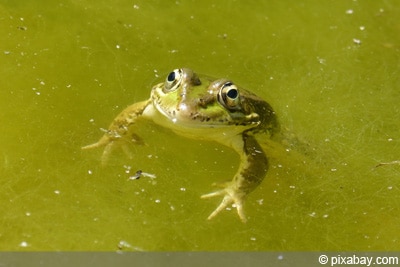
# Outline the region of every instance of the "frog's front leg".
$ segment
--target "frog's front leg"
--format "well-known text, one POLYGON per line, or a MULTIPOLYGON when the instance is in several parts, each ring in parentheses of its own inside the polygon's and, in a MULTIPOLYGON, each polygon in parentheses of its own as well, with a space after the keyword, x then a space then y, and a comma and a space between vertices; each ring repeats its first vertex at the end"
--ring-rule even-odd
POLYGON ((234 204, 237 210, 239 217, 245 223, 247 220, 244 213, 243 206, 245 200, 248 194, 256 188, 263 180, 268 170, 268 161, 266 156, 256 139, 251 135, 244 134, 241 136, 237 136, 238 140, 233 140, 233 146, 240 155, 241 162, 239 168, 232 181, 231 181, 224 185, 222 190, 203 195, 202 198, 208 198, 216 196, 223 196, 223 199, 219 206, 211 213, 208 219, 212 219, 229 205, 234 204))
POLYGON ((102 156, 101 160, 103 165, 106 163, 111 152, 116 146, 121 146, 124 152, 128 153, 127 142, 132 141, 138 143, 142 142, 141 138, 132 132, 130 128, 142 116, 146 108, 151 108, 151 101, 147 100, 133 104, 122 111, 113 121, 107 130, 105 130, 105 134, 101 137, 99 141, 93 144, 82 147, 83 150, 90 149, 105 146, 102 156))

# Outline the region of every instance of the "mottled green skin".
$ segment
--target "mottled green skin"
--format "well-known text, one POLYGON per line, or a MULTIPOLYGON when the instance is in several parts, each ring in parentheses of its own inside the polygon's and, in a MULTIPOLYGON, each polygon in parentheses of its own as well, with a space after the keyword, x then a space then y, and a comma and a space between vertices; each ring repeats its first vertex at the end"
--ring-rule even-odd
POLYGON ((192 139, 216 141, 234 149, 240 156, 240 166, 232 181, 222 185, 222 189, 202 196, 203 199, 215 196, 223 196, 222 202, 209 217, 210 220, 230 204, 234 204, 242 221, 246 221, 243 209, 243 203, 248 194, 256 188, 263 180, 268 170, 268 160, 263 150, 255 138, 253 133, 265 133, 267 139, 276 132, 279 128, 275 113, 269 104, 250 92, 238 87, 228 80, 224 79, 215 79, 205 76, 199 76, 189 69, 177 69, 170 73, 165 82, 155 85, 152 90, 150 99, 145 101, 136 103, 128 107, 117 116, 105 134, 97 143, 82 148, 84 149, 105 146, 101 162, 105 163, 111 151, 116 145, 120 145, 124 148, 127 141, 141 142, 140 138, 134 133, 139 119, 147 119, 172 130, 178 134, 192 139))

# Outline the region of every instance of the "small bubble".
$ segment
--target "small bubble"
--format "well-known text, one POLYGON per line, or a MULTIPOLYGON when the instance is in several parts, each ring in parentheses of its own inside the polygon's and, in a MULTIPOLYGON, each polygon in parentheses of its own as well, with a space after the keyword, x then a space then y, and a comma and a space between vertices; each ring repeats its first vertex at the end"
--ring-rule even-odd
POLYGON ((349 10, 346 10, 346 14, 352 14, 355 12, 351 9, 347 9, 349 10))
POLYGON ((21 247, 28 247, 29 245, 26 241, 22 241, 19 245, 21 247))

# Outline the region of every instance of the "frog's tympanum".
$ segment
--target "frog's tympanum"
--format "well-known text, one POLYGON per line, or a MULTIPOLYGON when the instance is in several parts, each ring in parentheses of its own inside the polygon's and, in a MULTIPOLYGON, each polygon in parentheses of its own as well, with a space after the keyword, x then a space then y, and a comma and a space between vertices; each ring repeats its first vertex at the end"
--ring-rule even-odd
POLYGON ((117 146, 125 146, 128 141, 142 141, 135 133, 138 120, 150 120, 159 125, 169 129, 182 136, 197 140, 216 141, 235 150, 240 156, 240 165, 232 180, 221 185, 221 189, 208 194, 202 195, 202 198, 221 196, 223 200, 207 219, 212 219, 229 205, 233 204, 241 220, 245 223, 246 219, 243 209, 244 202, 249 193, 255 189, 262 181, 267 173, 268 165, 268 160, 262 148, 253 135, 259 133, 265 134, 264 138, 270 138, 279 128, 275 113, 269 104, 253 94, 239 87, 229 79, 215 79, 197 74, 189 69, 183 68, 174 70, 167 76, 165 81, 154 86, 151 91, 150 99, 130 105, 116 117, 104 135, 97 143, 82 148, 87 149, 105 146, 102 158, 102 164, 106 161, 112 149, 117 146))

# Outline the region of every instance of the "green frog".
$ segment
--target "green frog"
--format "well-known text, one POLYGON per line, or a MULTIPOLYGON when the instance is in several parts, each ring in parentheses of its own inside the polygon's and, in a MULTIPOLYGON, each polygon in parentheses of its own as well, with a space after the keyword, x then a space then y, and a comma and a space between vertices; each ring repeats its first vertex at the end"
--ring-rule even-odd
POLYGON ((105 147, 103 152, 101 162, 105 164, 113 148, 120 147, 125 150, 128 142, 137 142, 141 144, 142 140, 135 132, 138 120, 150 120, 163 127, 170 129, 177 134, 186 137, 197 140, 215 141, 233 149, 240 155, 240 165, 232 180, 220 185, 221 189, 211 193, 202 195, 201 198, 222 197, 222 203, 209 215, 208 219, 212 219, 230 205, 236 208, 239 218, 245 223, 247 219, 243 209, 244 202, 249 193, 255 189, 263 181, 268 169, 268 158, 253 134, 262 133, 269 139, 280 129, 275 113, 269 104, 254 94, 238 86, 229 79, 216 79, 203 75, 199 75, 187 68, 183 68, 174 70, 168 74, 165 81, 154 86, 151 91, 150 99, 130 105, 116 117, 108 129, 98 142, 84 147, 82 149, 105 147))

